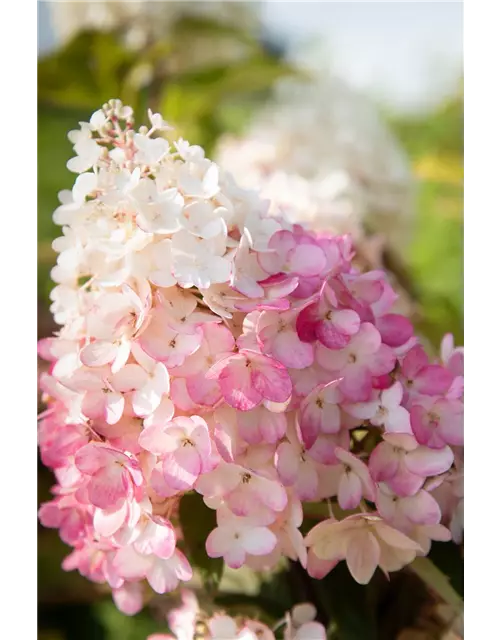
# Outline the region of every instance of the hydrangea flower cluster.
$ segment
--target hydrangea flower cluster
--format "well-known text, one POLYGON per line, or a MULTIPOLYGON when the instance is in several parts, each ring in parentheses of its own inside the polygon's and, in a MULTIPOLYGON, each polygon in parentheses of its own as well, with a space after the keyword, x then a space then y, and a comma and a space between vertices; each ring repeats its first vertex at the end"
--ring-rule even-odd
POLYGON ((183 589, 181 593, 182 604, 170 612, 167 617, 169 626, 174 635, 160 633, 149 636, 147 640, 275 640, 275 630, 280 629, 283 633, 284 640, 326 640, 326 631, 323 625, 315 621, 316 611, 312 605, 307 603, 297 605, 281 620, 272 629, 262 622, 246 618, 234 618, 221 612, 210 616, 200 609, 196 596, 192 591, 183 589))
POLYGON ((403 150, 382 120, 373 105, 338 78, 327 78, 323 75, 306 82, 286 78, 277 84, 273 101, 257 113, 246 133, 239 137, 228 135, 222 138, 216 151, 216 161, 223 167, 229 169, 243 187, 258 189, 262 196, 272 201, 271 212, 286 212, 290 220, 299 223, 306 222, 318 230, 331 229, 338 233, 351 233, 358 249, 368 233, 380 233, 393 251, 401 255, 410 237, 415 212, 410 164, 403 150))
POLYGON ((362 274, 353 267, 351 237, 317 234, 267 213, 268 203, 238 185, 197 147, 181 139, 171 143, 165 137, 170 129, 159 114, 149 113, 151 126, 134 131, 132 110, 113 99, 70 135, 76 154, 67 165, 78 174, 72 191, 62 192, 54 219, 64 230, 53 246, 59 254, 53 274, 52 310, 60 331, 39 343, 39 354, 52 363, 40 380, 47 408, 40 418, 39 439, 42 461, 55 472, 54 498, 40 507, 40 520, 45 526, 58 528, 63 541, 74 548, 62 565, 96 582, 110 584, 118 608, 131 615, 142 608, 144 582, 161 595, 192 578, 192 566, 181 550, 183 533, 177 510, 183 494, 196 491, 216 514, 217 525, 206 538, 206 552, 210 558, 223 558, 229 568, 271 569, 284 557, 300 562, 314 578, 322 577, 344 558, 356 581, 367 583, 378 565, 385 572, 396 571, 430 548, 431 540, 444 540, 461 535, 463 452, 463 353, 447 335, 439 362, 430 362, 406 318, 390 311, 397 297, 381 270, 362 274), (345 510, 345 519, 326 518, 304 536, 310 501, 345 510))

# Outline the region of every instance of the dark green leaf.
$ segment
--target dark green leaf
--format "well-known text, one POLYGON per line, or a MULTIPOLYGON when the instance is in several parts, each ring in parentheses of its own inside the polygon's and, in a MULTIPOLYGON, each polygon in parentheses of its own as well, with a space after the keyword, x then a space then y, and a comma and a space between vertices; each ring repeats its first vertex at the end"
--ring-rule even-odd
POLYGON ((333 619, 337 627, 335 637, 339 640, 378 640, 376 613, 376 608, 374 602, 376 591, 377 580, 373 580, 368 586, 362 586, 355 582, 348 570, 345 562, 341 562, 322 581, 312 580, 317 596, 317 600, 321 603, 323 608, 333 619))
POLYGON ((216 590, 222 576, 223 566, 222 558, 213 559, 208 557, 205 547, 205 543, 208 535, 217 525, 216 520, 216 512, 206 506, 201 496, 196 493, 190 493, 183 496, 180 503, 179 515, 187 554, 192 565, 199 571, 207 590, 216 590))

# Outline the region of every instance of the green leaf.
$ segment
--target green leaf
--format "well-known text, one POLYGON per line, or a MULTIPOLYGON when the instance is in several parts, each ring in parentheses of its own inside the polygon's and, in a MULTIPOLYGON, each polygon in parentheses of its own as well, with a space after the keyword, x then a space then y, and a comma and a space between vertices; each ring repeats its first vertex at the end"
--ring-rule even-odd
POLYGON ((211 100, 218 100, 230 94, 245 94, 262 91, 272 86, 275 81, 285 76, 298 75, 297 71, 290 65, 284 62, 277 60, 268 54, 260 52, 245 59, 232 63, 218 64, 182 73, 173 78, 175 83, 184 86, 195 86, 209 91, 211 100))
POLYGON ((212 591, 216 590, 220 582, 223 570, 223 562, 222 558, 213 559, 208 557, 205 547, 205 543, 208 535, 217 525, 216 518, 216 512, 206 506, 201 496, 196 493, 188 493, 183 496, 180 503, 179 514, 187 555, 194 568, 198 570, 204 583, 206 589, 212 591))
POLYGON ((462 599, 464 595, 464 562, 461 547, 453 542, 443 542, 433 541, 428 557, 449 579, 452 586, 462 599))
MULTIPOLYGON (((120 97, 124 82, 131 67, 136 62, 134 53, 126 49, 114 32, 86 30, 79 33, 66 46, 52 54, 41 59, 38 64, 38 78, 39 100, 49 104, 66 107, 88 108, 93 111, 111 97, 120 97)), ((127 95, 130 104, 131 96, 127 95)))
MULTIPOLYGON (((378 582, 375 578, 369 585, 364 586, 356 583, 349 572, 345 562, 341 562, 321 581, 311 580, 316 593, 316 605, 321 603, 322 607, 333 620, 336 626, 335 638, 339 640, 378 640, 376 605, 378 582)), ((380 579, 379 572, 374 577, 380 579)))
POLYGON ((463 600, 453 588, 448 577, 427 557, 417 557, 409 566, 413 571, 427 586, 444 600, 459 615, 463 613, 463 600))

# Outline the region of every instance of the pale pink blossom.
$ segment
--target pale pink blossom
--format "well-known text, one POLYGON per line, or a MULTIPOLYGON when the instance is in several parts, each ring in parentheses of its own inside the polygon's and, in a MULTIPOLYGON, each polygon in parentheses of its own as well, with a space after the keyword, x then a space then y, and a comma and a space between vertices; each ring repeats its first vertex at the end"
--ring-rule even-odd
POLYGON ((404 531, 415 525, 427 524, 432 525, 438 524, 441 519, 441 512, 438 504, 431 494, 423 489, 421 489, 413 495, 407 496, 399 496, 392 491, 384 484, 380 483, 377 489, 376 503, 379 513, 387 522, 404 531))
POLYGON ((228 566, 235 569, 240 567, 244 564, 247 554, 256 555, 265 555, 271 552, 277 543, 277 538, 268 527, 260 525, 250 518, 240 517, 227 513, 223 518, 219 510, 218 515, 218 526, 208 536, 206 543, 207 554, 211 557, 223 557, 228 566))
POLYGON ((410 415, 407 409, 402 406, 403 392, 403 388, 400 382, 395 382, 391 387, 375 394, 375 399, 370 402, 348 405, 344 405, 344 410, 351 415, 357 418, 370 421, 372 425, 382 427, 387 433, 404 433, 411 434, 410 415))
POLYGON ((261 266, 267 273, 272 274, 283 272, 296 274, 300 276, 315 276, 322 272, 327 263, 326 257, 321 247, 309 236, 296 234, 286 230, 276 232, 268 243, 268 252, 259 253, 259 262, 261 266))
POLYGON ((464 441, 463 424, 464 414, 464 406, 462 402, 456 399, 429 397, 421 396, 412 406, 410 412, 412 430, 418 442, 431 448, 440 449, 447 445, 463 445, 464 441))
POLYGON ((116 506, 120 500, 134 496, 143 484, 143 477, 138 462, 132 457, 103 445, 90 443, 80 449, 75 455, 75 463, 80 472, 89 477, 86 489, 89 501, 97 507, 104 509, 116 506))
POLYGON ((140 553, 131 546, 121 548, 117 551, 113 562, 114 568, 121 577, 134 581, 146 578, 152 589, 157 593, 161 594, 170 592, 177 588, 179 582, 191 580, 193 573, 189 563, 182 552, 176 549, 169 558, 160 558, 153 554, 146 554, 140 553))
POLYGON ((248 411, 256 407, 265 399, 276 402, 285 402, 290 398, 292 390, 291 380, 285 367, 279 362, 269 357, 253 351, 242 349, 238 353, 224 358, 215 364, 206 374, 209 379, 218 379, 223 397, 229 405, 242 411, 248 411))
POLYGON ((298 425, 302 439, 306 447, 309 448, 313 445, 320 433, 327 434, 336 433, 340 430, 341 424, 341 419, 340 404, 343 398, 339 388, 339 380, 335 380, 326 384, 317 385, 301 402, 297 418, 298 425))
POLYGON ((363 496, 373 503, 375 499, 375 484, 371 477, 368 467, 354 455, 340 447, 336 447, 334 452, 339 464, 335 468, 335 479, 332 494, 336 492, 339 505, 346 510, 353 509, 358 506, 363 496))
POLYGON ((215 469, 201 476, 198 480, 195 487, 206 499, 223 498, 233 513, 240 516, 247 516, 257 507, 262 506, 277 512, 283 511, 287 503, 287 497, 285 489, 279 481, 268 478, 254 471, 233 463, 220 462, 215 469))
POLYGON ((196 328, 191 332, 187 333, 171 328, 172 318, 164 307, 159 307, 152 311, 151 320, 147 328, 140 338, 139 343, 142 349, 152 358, 157 361, 162 362, 168 367, 173 367, 183 364, 186 358, 193 353, 199 348, 203 338, 201 328, 196 328))
POLYGON ((439 395, 446 392, 452 383, 453 377, 448 370, 441 366, 429 364, 429 360, 423 349, 420 345, 415 345, 407 354, 404 358, 401 364, 401 369, 398 377, 411 397, 416 394, 435 395, 439 395))
POLYGON ((198 416, 189 417, 177 417, 163 426, 153 426, 145 428, 140 436, 139 441, 143 448, 161 457, 163 479, 168 486, 175 490, 186 490, 192 488, 199 476, 210 468, 211 443, 206 422, 198 416))
POLYGON ((303 369, 313 364, 314 360, 314 352, 313 347, 300 339, 296 329, 297 314, 293 312, 263 311, 259 318, 257 328, 257 337, 264 352, 280 361, 285 366, 296 369, 303 369))
POLYGON ((314 621, 316 614, 316 610, 314 606, 310 604, 306 603, 294 606, 287 618, 284 636, 284 640, 326 640, 326 629, 319 623, 314 621))
POLYGON ((354 579, 361 584, 366 584, 370 581, 378 565, 385 573, 398 570, 412 561, 420 549, 419 545, 407 536, 384 522, 381 517, 375 514, 356 514, 346 518, 340 522, 333 519, 326 520, 313 528, 306 537, 306 545, 310 547, 319 559, 333 561, 346 560, 347 565, 354 579))
POLYGON ((351 340, 348 346, 339 350, 328 349, 322 345, 317 345, 317 357, 320 365, 340 378, 339 388, 350 402, 363 402, 369 400, 372 387, 371 380, 373 376, 380 376, 394 369, 395 357, 388 346, 382 343, 380 334, 371 323, 362 323, 358 332, 351 340))
POLYGON ((124 583, 122 587, 115 589, 112 592, 113 601, 119 610, 126 615, 132 616, 139 612, 143 607, 143 585, 139 583, 124 583))
POLYGON ((377 445, 370 457, 369 468, 373 479, 377 482, 384 482, 393 491, 400 496, 413 495, 423 486, 426 477, 439 475, 446 472, 450 467, 453 461, 453 452, 448 446, 441 449, 433 449, 420 445, 412 435, 402 434, 384 434, 384 441, 377 445))

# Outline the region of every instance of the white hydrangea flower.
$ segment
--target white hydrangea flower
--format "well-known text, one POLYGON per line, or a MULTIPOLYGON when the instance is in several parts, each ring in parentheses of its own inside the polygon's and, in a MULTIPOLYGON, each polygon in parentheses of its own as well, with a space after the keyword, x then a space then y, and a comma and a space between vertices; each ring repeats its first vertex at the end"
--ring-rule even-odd
MULTIPOLYGON (((132 129, 133 115, 131 109, 117 100, 111 100, 92 115, 90 123, 80 123, 80 129, 69 133, 77 155, 69 163, 78 174, 72 189, 60 193, 60 205, 54 213, 54 221, 63 226, 63 235, 54 241, 53 248, 59 255, 51 275, 58 284, 52 294, 52 309, 57 322, 66 325, 69 339, 86 340, 90 337, 76 320, 82 307, 92 308, 105 293, 112 300, 121 299, 123 287, 136 289, 144 281, 156 292, 178 285, 184 289, 198 288, 205 308, 214 309, 229 319, 242 298, 242 289, 254 286, 252 276, 263 280, 268 276, 257 264, 255 252, 268 250, 269 239, 278 230, 292 227, 278 218, 265 217, 270 203, 259 198, 256 192, 239 187, 230 175, 205 156, 203 148, 180 139, 171 144, 160 134, 169 127, 159 114, 148 113, 152 127, 141 127, 138 134, 132 129), (242 281, 242 268, 249 270, 250 281, 242 281)), ((88 358, 106 358, 116 351, 117 345, 109 341, 88 358)), ((92 330, 90 338, 104 340, 101 335, 92 330)))
POLYGON ((271 214, 285 216, 291 221, 321 229, 352 233, 355 239, 362 239, 366 232, 384 234, 394 250, 401 251, 408 239, 414 212, 413 208, 411 171, 406 156, 371 104, 337 79, 316 80, 312 86, 290 81, 283 82, 278 86, 274 102, 257 115, 246 136, 240 138, 226 137, 221 140, 215 157, 221 166, 229 169, 241 185, 247 188, 259 188, 262 197, 271 200, 271 214))

